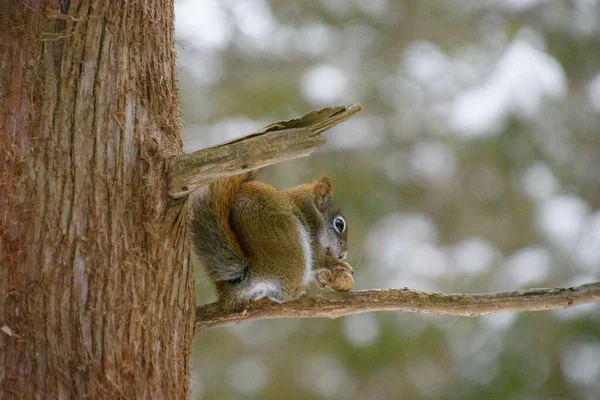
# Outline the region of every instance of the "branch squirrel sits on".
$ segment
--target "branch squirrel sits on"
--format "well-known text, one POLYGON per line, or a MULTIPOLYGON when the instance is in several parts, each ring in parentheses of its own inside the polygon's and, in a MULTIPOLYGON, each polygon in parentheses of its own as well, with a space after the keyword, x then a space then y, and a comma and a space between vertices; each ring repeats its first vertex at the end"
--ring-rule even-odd
POLYGON ((265 297, 279 303, 295 299, 304 293, 309 282, 314 280, 320 288, 327 286, 342 292, 353 288, 352 267, 345 262, 347 246, 347 224, 337 204, 333 201, 331 181, 325 176, 312 183, 281 191, 267 184, 256 181, 258 171, 253 171, 220 180, 210 184, 205 192, 193 202, 191 226, 193 250, 215 285, 219 301, 224 308, 234 308, 246 306, 249 301, 265 297))

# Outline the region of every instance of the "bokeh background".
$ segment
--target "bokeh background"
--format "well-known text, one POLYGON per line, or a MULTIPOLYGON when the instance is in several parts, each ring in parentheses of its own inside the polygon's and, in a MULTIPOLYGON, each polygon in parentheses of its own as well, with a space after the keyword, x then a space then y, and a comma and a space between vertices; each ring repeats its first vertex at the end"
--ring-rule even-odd
MULTIPOLYGON (((600 6, 597 0, 501 0, 459 1, 325 0, 303 1, 227 0, 177 0, 176 27, 186 152, 241 136, 273 121, 292 118, 325 106, 361 103, 366 110, 327 133, 328 143, 311 157, 266 168, 261 179, 282 188, 309 181, 324 171, 333 179, 335 196, 347 216, 352 250, 348 259, 355 269, 356 289, 405 287, 446 292, 487 292, 536 287, 569 286, 600 280, 600 6)), ((202 332, 195 336, 192 374, 194 398, 349 399, 600 399, 600 311, 599 304, 552 312, 492 315, 473 319, 399 313, 366 314, 337 320, 281 320, 259 321, 202 332)), ((196 277, 198 303, 214 301, 213 288, 198 269, 196 277)))

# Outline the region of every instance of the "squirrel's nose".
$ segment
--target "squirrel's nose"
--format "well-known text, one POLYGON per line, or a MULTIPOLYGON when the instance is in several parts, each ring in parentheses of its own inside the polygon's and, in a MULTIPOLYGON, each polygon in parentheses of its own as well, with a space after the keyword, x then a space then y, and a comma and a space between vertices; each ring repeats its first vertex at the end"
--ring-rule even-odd
POLYGON ((343 251, 345 252, 342 252, 338 258, 342 260, 345 260, 347 256, 347 251, 343 251))

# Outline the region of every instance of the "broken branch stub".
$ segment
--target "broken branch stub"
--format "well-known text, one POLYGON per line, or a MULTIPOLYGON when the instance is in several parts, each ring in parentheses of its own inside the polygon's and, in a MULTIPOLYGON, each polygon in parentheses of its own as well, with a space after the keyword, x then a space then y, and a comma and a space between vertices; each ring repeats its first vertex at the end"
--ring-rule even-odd
POLYGON ((220 145, 177 156, 170 160, 167 173, 168 183, 168 193, 173 198, 180 198, 188 195, 195 190, 214 180, 230 176, 276 163, 309 155, 317 148, 325 143, 326 139, 320 135, 324 131, 348 119, 363 109, 360 105, 356 104, 346 107, 333 107, 311 112, 299 118, 286 121, 275 122, 251 134, 220 145))

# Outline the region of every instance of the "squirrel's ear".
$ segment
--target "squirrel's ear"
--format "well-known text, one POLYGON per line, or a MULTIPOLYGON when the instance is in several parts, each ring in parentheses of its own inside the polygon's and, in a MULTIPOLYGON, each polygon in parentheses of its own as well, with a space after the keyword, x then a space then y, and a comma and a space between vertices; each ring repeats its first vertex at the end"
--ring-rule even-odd
POLYGON ((323 175, 323 176, 316 181, 318 182, 316 183, 326 185, 328 188, 330 192, 332 188, 332 185, 330 179, 326 176, 323 175))
POLYGON ((324 204, 326 200, 332 196, 332 191, 330 179, 326 177, 322 177, 314 183, 313 189, 315 197, 315 203, 318 208, 322 209, 324 204))

